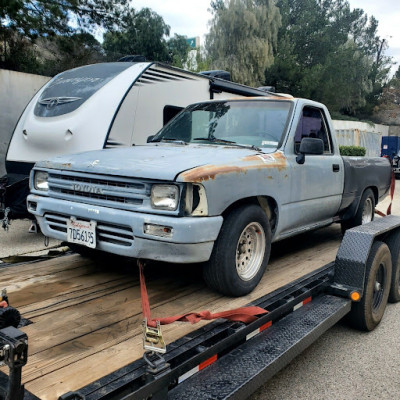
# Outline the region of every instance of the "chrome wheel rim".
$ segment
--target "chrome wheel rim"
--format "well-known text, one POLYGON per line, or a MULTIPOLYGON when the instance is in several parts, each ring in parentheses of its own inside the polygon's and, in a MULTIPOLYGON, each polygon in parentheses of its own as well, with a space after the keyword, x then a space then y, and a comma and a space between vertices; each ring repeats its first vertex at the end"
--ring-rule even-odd
POLYGON ((247 281, 251 280, 258 272, 262 264, 264 258, 265 248, 265 233, 263 227, 258 222, 252 222, 245 227, 239 238, 236 249, 236 267, 238 275, 242 280, 247 281))
POLYGON ((362 215, 362 224, 365 224, 372 221, 373 209, 372 199, 369 197, 368 197, 365 202, 365 203, 362 215))

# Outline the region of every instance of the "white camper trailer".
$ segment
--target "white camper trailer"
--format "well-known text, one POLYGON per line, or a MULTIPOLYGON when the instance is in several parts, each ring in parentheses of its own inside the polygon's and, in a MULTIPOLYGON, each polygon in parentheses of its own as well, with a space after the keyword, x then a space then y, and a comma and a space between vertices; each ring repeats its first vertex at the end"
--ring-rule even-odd
POLYGON ((267 96, 266 92, 213 77, 186 71, 155 62, 115 62, 90 65, 66 71, 54 77, 34 96, 20 117, 13 134, 6 157, 6 166, 7 174, 0 183, 0 201, 3 205, 3 210, 8 207, 12 210, 8 215, 13 218, 29 217, 25 209, 25 197, 28 192, 27 177, 35 162, 59 155, 119 146, 128 146, 145 143, 148 136, 155 134, 162 126, 188 104, 214 98, 218 99, 245 96, 267 96), (17 184, 16 189, 11 188, 17 184))

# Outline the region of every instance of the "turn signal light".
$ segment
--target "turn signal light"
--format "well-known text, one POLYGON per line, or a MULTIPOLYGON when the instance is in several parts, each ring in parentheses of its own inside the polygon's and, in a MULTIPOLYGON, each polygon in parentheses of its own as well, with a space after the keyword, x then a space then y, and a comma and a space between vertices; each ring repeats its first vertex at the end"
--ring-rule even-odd
POLYGON ((350 295, 350 297, 352 301, 357 302, 359 301, 361 297, 359 292, 355 291, 353 291, 350 295))

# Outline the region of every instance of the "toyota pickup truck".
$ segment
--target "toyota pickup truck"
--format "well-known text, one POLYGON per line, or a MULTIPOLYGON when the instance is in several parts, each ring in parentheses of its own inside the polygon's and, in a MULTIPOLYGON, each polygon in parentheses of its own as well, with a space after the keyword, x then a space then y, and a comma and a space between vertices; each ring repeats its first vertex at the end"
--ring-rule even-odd
POLYGON ((272 242, 338 222, 345 229, 372 221, 375 205, 388 194, 392 168, 385 158, 341 157, 328 110, 324 105, 310 100, 279 96, 273 97, 201 102, 188 106, 145 144, 128 148, 111 149, 60 156, 48 161, 37 162, 31 173, 28 210, 35 215, 44 235, 66 241, 77 251, 106 252, 136 258, 186 264, 203 262, 203 278, 210 287, 226 295, 241 296, 253 291, 266 270, 272 242))

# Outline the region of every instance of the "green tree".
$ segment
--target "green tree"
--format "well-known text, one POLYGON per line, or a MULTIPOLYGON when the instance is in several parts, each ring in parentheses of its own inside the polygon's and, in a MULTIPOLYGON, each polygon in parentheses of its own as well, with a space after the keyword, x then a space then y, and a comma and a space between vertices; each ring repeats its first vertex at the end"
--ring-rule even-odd
POLYGON ((31 73, 40 73, 42 69, 42 65, 38 57, 38 51, 33 46, 30 40, 23 37, 11 29, 5 28, 3 27, 0 34, 0 68, 5 69, 31 73))
POLYGON ((370 78, 371 64, 371 59, 364 54, 352 40, 349 41, 327 56, 325 64, 317 86, 318 90, 317 97, 324 100, 325 104, 332 110, 340 112, 347 115, 354 115, 357 109, 365 106, 367 96, 372 90, 372 82, 370 78))
POLYGON ((224 2, 218 1, 212 2, 213 16, 209 33, 206 38, 206 49, 212 68, 223 69, 230 71, 233 80, 247 85, 258 86, 264 81, 264 70, 273 63, 273 53, 277 43, 277 36, 281 21, 280 13, 273 0, 228 0, 224 2))
POLYGON ((129 4, 127 0, 27 0, 0 0, 0 67, 19 71, 49 75, 76 66, 101 59, 101 47, 90 33, 97 33, 101 29, 115 29, 125 22, 130 13, 129 4))
POLYGON ((77 29, 81 31, 92 31, 100 27, 112 29, 119 25, 125 19, 125 15, 129 12, 129 4, 127 0, 41 0, 0 0, 0 26, 5 26, 19 33, 23 36, 31 39, 41 36, 65 35, 74 33, 77 29), (78 27, 73 28, 71 21, 78 27))
POLYGON ((377 34, 378 21, 373 17, 368 18, 362 9, 351 9, 348 0, 280 0, 276 3, 282 14, 282 26, 279 32, 278 47, 274 64, 266 70, 265 79, 267 85, 275 85, 278 91, 284 91, 300 97, 309 97, 332 105, 335 111, 351 114, 358 113, 367 108, 372 98, 380 91, 388 73, 387 67, 390 60, 384 56, 385 47, 376 45, 381 42, 377 34), (332 99, 338 93, 334 90, 326 90, 334 81, 337 88, 343 88, 342 94, 348 93, 346 88, 354 87, 354 96, 347 95, 345 99, 332 99), (350 65, 340 57, 345 57, 356 64, 350 65), (357 87, 352 84, 358 82, 357 87))
POLYGON ((129 15, 124 20, 124 24, 123 28, 116 31, 107 32, 104 36, 103 46, 109 59, 116 59, 126 55, 144 55, 148 60, 167 61, 169 56, 167 43, 165 37, 169 36, 170 28, 164 21, 162 17, 155 12, 148 8, 144 8, 137 12, 131 9, 129 15))
POLYGON ((100 43, 89 33, 77 33, 70 36, 57 36, 51 40, 42 39, 37 43, 43 50, 43 54, 46 54, 43 60, 42 70, 46 72, 47 75, 53 76, 65 70, 74 68, 79 66, 97 63, 105 60, 104 52, 100 43))
POLYGON ((188 54, 191 49, 187 41, 187 37, 181 35, 175 34, 174 37, 170 38, 167 43, 169 54, 169 61, 175 66, 180 68, 184 68, 185 62, 186 64, 188 58, 188 54))

